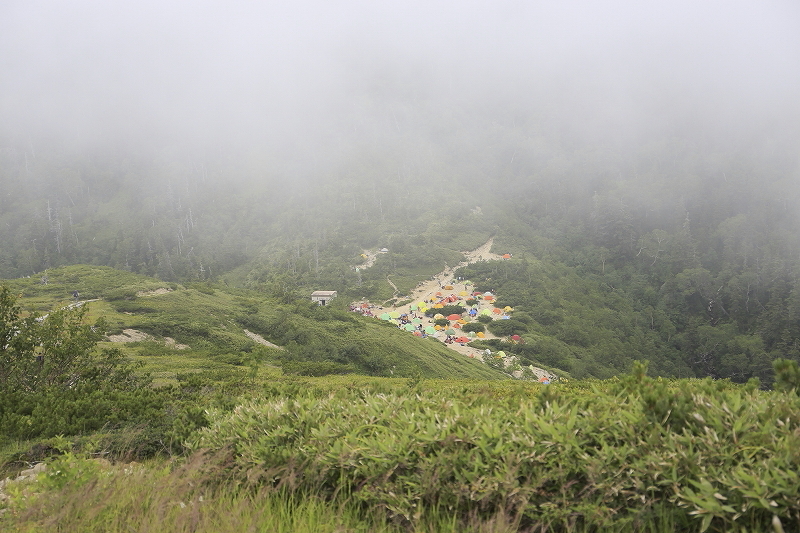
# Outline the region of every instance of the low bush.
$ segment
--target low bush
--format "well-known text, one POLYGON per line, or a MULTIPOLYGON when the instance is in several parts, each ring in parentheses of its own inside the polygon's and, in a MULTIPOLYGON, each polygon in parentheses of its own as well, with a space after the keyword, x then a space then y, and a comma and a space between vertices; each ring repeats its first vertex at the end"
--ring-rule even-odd
POLYGON ((484 324, 477 322, 468 323, 463 325, 461 329, 465 332, 484 332, 485 328, 484 324))
POLYGON ((795 393, 760 392, 756 383, 743 387, 724 382, 649 379, 641 368, 621 380, 542 386, 539 396, 520 390, 507 398, 474 394, 473 390, 421 393, 418 387, 383 394, 343 389, 328 395, 303 394, 241 404, 233 413, 211 412, 209 426, 190 438, 191 449, 228 450, 241 480, 330 495, 346 493, 366 506, 383 508, 412 529, 417 524, 420 509, 447 509, 464 522, 470 517, 510 516, 522 530, 579 531, 645 530, 647 524, 664 522, 681 531, 767 531, 775 516, 787 531, 800 528, 800 477, 797 473, 795 452, 800 446, 800 400, 795 393))

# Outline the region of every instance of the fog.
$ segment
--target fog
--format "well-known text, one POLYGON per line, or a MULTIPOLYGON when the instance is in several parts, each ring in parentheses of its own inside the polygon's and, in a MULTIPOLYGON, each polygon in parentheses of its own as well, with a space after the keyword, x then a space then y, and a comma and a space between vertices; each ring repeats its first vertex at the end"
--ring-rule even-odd
POLYGON ((791 0, 642 2, 633 0, 536 2, 520 1, 470 1, 212 2, 208 0, 117 2, 7 0, 0 5, 0 124, 6 140, 51 138, 85 147, 112 141, 141 150, 175 147, 236 149, 302 143, 306 148, 372 141, 384 134, 431 135, 430 126, 408 118, 410 113, 435 120, 442 108, 457 109, 460 114, 516 126, 516 119, 579 142, 627 144, 653 135, 688 136, 744 144, 753 136, 796 138, 800 115, 800 4, 791 0))

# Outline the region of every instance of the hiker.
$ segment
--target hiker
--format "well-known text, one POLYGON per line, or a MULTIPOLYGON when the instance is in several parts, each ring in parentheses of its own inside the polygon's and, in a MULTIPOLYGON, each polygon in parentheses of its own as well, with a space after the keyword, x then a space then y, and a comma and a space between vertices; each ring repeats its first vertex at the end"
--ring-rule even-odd
POLYGON ((72 294, 73 297, 77 302, 79 298, 79 292, 76 290, 74 290, 72 294))

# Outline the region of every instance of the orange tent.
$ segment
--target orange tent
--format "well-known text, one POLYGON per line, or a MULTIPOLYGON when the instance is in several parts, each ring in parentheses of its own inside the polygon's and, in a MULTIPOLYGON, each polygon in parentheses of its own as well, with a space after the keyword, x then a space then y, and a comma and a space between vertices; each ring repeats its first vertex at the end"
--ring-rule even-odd
POLYGON ((452 321, 454 320, 458 320, 462 318, 460 314, 452 314, 448 316, 447 315, 447 319, 452 321))

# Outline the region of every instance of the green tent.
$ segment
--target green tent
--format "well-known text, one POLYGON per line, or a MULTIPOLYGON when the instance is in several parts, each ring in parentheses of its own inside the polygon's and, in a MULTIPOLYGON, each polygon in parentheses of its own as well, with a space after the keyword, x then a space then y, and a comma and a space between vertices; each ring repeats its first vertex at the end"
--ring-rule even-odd
POLYGON ((432 326, 427 326, 424 331, 425 331, 426 334, 431 335, 435 334, 436 333, 436 329, 432 326))
POLYGON ((391 316, 388 312, 385 312, 378 317, 382 320, 387 320, 385 321, 391 320, 392 317, 391 316))

